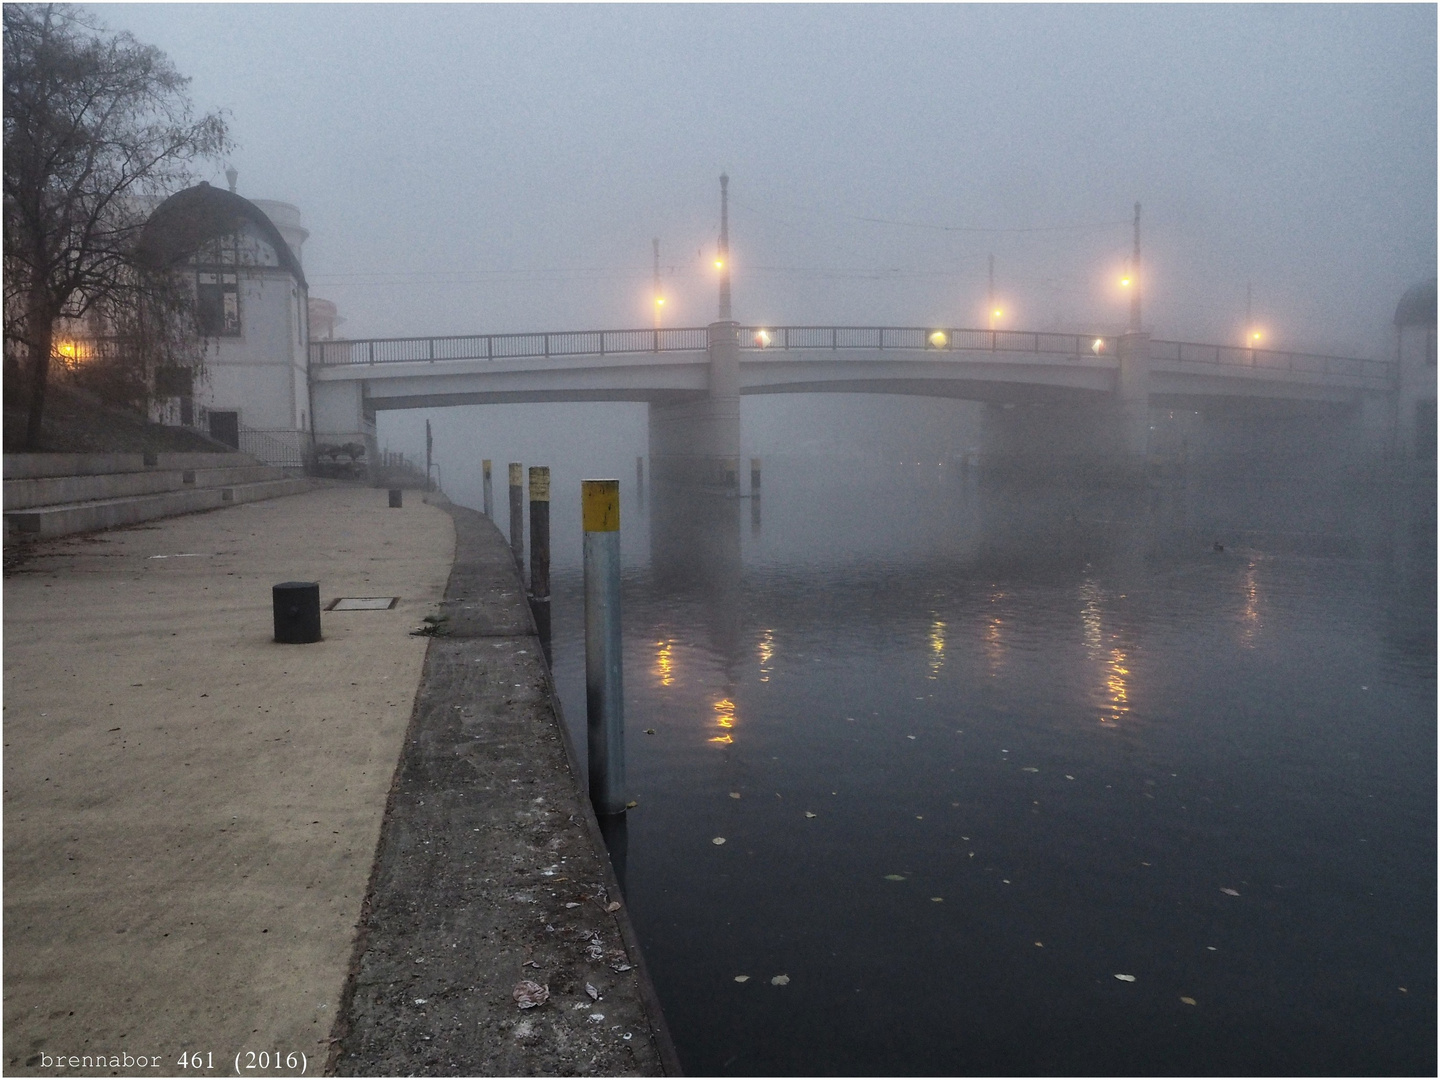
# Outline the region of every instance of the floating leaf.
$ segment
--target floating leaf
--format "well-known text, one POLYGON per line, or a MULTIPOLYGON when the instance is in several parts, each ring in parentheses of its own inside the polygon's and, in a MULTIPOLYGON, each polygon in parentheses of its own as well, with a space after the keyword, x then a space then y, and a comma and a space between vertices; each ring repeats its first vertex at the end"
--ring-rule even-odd
POLYGON ((1181 996, 1180 999, 1183 1003, 1193 1006, 1197 1005, 1196 999, 1188 996, 1181 996))
POLYGON ((543 986, 531 980, 524 980, 516 985, 512 995, 521 1009, 533 1008, 543 1004, 549 999, 549 986, 543 986))
POLYGON ((626 803, 626 809, 630 809, 634 808, 638 806, 638 800, 631 800, 626 803))
POLYGON ((930 898, 932 902, 943 902, 943 897, 936 896, 930 898))
POLYGON ((1136 976, 1129 974, 1115 974, 1115 979, 1122 981, 1132 983, 1136 981, 1136 976))
POLYGON ((1068 780, 1072 780, 1072 782, 1075 778, 1074 776, 1069 774, 1065 774, 1065 778, 1068 780))
POLYGON ((782 974, 774 977, 770 980, 771 984, 777 986, 783 986, 788 984, 790 980, 788 975, 782 974))
POLYGON ((884 876, 886 880, 895 881, 903 881, 907 879, 904 875, 894 874, 888 874, 884 876))
POLYGON ((1235 890, 1228 887, 1223 887, 1219 890, 1224 894, 1237 897, 1241 895, 1235 890))
POLYGON ((737 792, 730 792, 729 795, 732 799, 737 799, 741 798, 741 793, 737 792))
POLYGON ((734 977, 734 981, 738 983, 743 983, 749 980, 750 976, 741 974, 734 977))
POLYGON ((613 901, 606 905, 606 911, 611 912, 618 911, 621 907, 621 903, 618 901, 613 901))
POLYGON ((717 846, 722 845, 726 842, 726 838, 722 837, 716 837, 712 839, 712 844, 717 845, 717 846))
POLYGON ((806 811, 805 814, 805 818, 814 818, 817 816, 814 812, 806 811))
POLYGON ((1038 773, 1038 768, 1034 767, 1024 767, 1021 771, 1032 773, 1038 773))
POLYGON ((652 735, 656 734, 656 729, 652 728, 648 728, 644 729, 644 734, 652 735))

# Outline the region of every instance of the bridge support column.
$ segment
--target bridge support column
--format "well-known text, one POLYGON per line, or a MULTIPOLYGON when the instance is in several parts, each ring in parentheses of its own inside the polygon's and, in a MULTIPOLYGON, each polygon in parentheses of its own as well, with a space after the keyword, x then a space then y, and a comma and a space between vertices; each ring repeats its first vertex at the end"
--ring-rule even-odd
POLYGON ((1149 405, 1150 385, 1149 333, 1138 332, 1122 335, 1118 344, 1119 369, 1116 388, 1122 452, 1137 466, 1144 466, 1149 450, 1149 405))
POLYGON ((311 388, 312 431, 315 444, 340 446, 358 444, 365 446, 370 476, 373 483, 378 476, 379 457, 374 410, 365 401, 363 381, 315 381, 311 388))
POLYGON ((706 397, 673 405, 652 403, 649 407, 649 451, 653 483, 727 495, 739 495, 740 434, 739 411, 739 348, 737 323, 717 322, 708 327, 709 385, 706 397))

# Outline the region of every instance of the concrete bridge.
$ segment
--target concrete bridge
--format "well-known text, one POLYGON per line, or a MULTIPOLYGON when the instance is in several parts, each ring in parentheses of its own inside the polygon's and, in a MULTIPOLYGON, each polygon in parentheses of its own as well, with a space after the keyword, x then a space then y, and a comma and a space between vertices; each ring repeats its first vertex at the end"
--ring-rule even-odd
POLYGON ((1379 439, 1395 410, 1396 364, 1382 361, 1151 339, 1150 334, 1068 334, 931 327, 755 327, 724 319, 707 327, 312 342, 310 349, 312 406, 318 442, 374 441, 374 418, 378 410, 516 402, 624 401, 648 404, 651 469, 656 479, 703 487, 736 488, 739 470, 739 398, 746 395, 784 393, 880 393, 946 397, 991 403, 997 443, 1033 440, 1041 425, 1067 426, 1093 451, 1144 462, 1152 407, 1268 417, 1322 413, 1357 421, 1379 439), (1034 405, 1042 409, 1006 414, 1004 409, 1034 405))

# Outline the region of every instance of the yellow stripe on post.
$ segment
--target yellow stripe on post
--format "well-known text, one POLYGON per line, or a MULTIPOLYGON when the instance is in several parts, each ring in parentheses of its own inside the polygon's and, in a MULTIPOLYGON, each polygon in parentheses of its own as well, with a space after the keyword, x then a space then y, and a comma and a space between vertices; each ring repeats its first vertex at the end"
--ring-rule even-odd
POLYGON ((618 479, 582 480, 582 507, 583 529, 587 532, 617 532, 619 528, 619 517, 620 505, 618 479))

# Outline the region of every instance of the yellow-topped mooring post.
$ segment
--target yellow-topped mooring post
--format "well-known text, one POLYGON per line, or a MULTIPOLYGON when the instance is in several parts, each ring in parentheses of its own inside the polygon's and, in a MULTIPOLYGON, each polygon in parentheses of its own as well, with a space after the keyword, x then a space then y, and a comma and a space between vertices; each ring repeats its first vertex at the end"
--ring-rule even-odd
POLYGON ((619 535, 620 511, 619 480, 583 480, 582 499, 587 721, 588 777, 591 800, 598 818, 623 814, 626 808, 625 779, 619 535))
POLYGON ((493 521, 492 463, 491 459, 483 459, 482 463, 483 481, 483 512, 485 516, 493 521))
POLYGON ((550 471, 549 467, 533 466, 529 468, 530 524, 530 591, 531 607, 544 654, 548 663, 551 657, 550 542, 550 471))
POLYGON ((524 570, 524 472, 522 463, 511 462, 508 466, 509 480, 509 521, 510 543, 512 554, 521 572, 523 584, 524 570))

